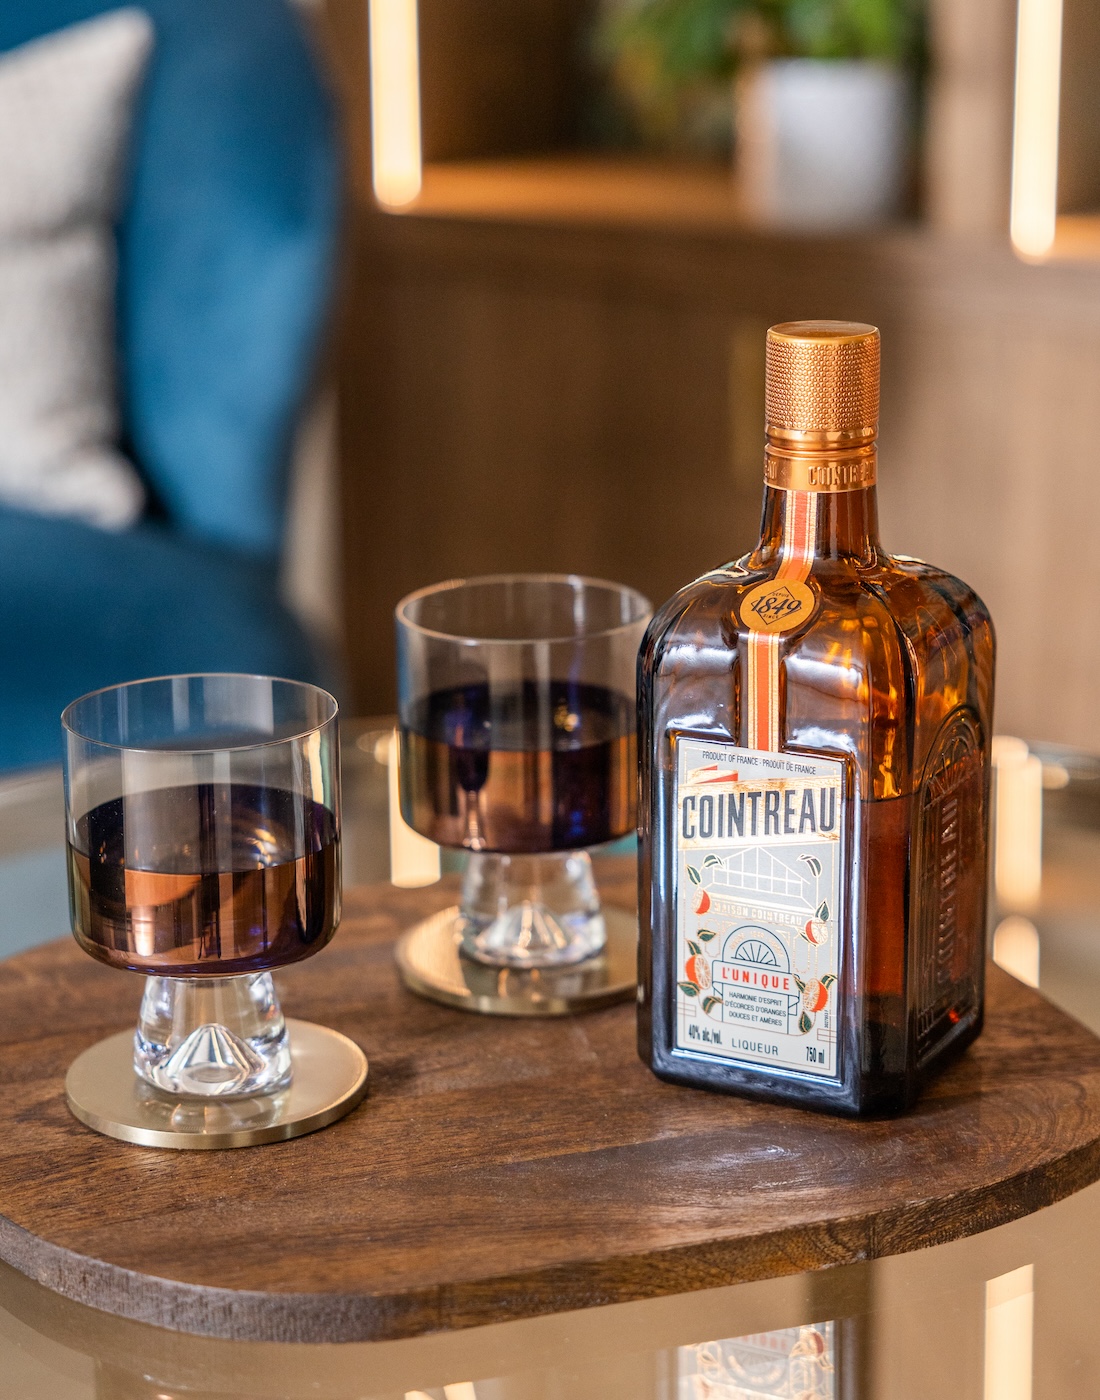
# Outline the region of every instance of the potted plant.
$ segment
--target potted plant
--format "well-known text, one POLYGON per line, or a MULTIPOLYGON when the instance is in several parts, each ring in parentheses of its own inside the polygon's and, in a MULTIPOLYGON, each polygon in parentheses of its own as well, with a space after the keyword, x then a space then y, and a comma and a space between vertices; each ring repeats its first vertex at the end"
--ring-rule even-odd
POLYGON ((905 188, 912 90, 922 31, 918 0, 614 0, 606 2, 602 33, 616 81, 641 115, 644 132, 660 137, 689 127, 694 114, 706 109, 706 95, 733 79, 735 162, 745 212, 774 225, 799 228, 842 228, 884 220, 899 213, 905 188))

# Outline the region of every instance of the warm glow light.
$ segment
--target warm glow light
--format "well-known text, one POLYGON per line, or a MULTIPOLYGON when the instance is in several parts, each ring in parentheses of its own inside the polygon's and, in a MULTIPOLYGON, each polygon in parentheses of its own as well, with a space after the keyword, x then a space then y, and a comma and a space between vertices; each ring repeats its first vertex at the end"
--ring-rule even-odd
POLYGON ((1062 0, 1019 0, 1018 15, 1011 218, 1011 238, 1016 249, 1026 257, 1041 257, 1049 251, 1055 239, 1057 207, 1058 143, 1061 67, 1062 0))
POLYGON ((370 64, 373 169, 373 187, 379 202, 390 207, 408 204, 419 192, 422 180, 419 78, 417 0, 369 0, 370 64))
MULTIPOLYGON (((399 791, 399 761, 400 747, 395 730, 389 739, 384 759, 388 767, 389 791, 389 822, 391 883, 404 888, 415 888, 433 884, 441 878, 440 847, 423 837, 406 824, 401 814, 399 791)), ((382 756, 376 749, 376 756, 382 756)))
POLYGON ((995 825, 994 878, 998 905, 1004 911, 1029 912, 1038 906, 1041 887, 1043 766, 1039 757, 1031 754, 1023 740, 998 735, 992 743, 995 780, 995 825))
POLYGON ((1032 1400, 1033 1312, 1034 1306, 1033 1265, 1027 1265, 986 1282, 986 1299, 984 1400, 1032 1400))
POLYGON ((1027 985, 1034 987, 1039 987, 1040 953, 1040 940, 1038 930, 1032 921, 1020 915, 1010 915, 1000 921, 994 932, 993 943, 993 960, 1003 969, 1027 985))

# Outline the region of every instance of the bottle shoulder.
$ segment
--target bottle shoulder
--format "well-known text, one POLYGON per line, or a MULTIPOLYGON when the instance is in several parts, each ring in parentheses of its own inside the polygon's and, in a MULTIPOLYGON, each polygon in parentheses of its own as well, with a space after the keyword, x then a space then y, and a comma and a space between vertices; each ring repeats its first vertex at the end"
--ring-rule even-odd
POLYGON ((735 561, 706 573, 680 589, 655 610, 642 642, 641 653, 643 664, 658 671, 671 660, 670 651, 680 657, 695 650, 714 652, 715 644, 735 650, 737 643, 737 606, 744 591, 766 575, 761 571, 750 572, 743 567, 743 561, 735 561))
POLYGON ((894 613, 902 620, 917 619, 925 623, 930 615, 953 616, 962 626, 988 628, 992 633, 992 620, 988 609, 978 593, 966 582, 946 570, 911 556, 889 556, 889 567, 868 570, 866 581, 880 590, 894 613))
MULTIPOLYGON (((947 572, 921 562, 882 555, 868 563, 845 560, 816 560, 809 579, 820 597, 810 623, 778 639, 784 701, 784 743, 800 749, 850 754, 862 776, 860 786, 866 796, 892 797, 914 790, 942 727, 961 709, 973 715, 987 743, 992 712, 994 639, 987 609, 974 591, 947 572)), ((749 633, 739 618, 740 599, 755 584, 774 575, 774 569, 758 570, 741 561, 703 576, 675 595, 656 615, 642 653, 641 673, 657 728, 687 726, 736 736, 743 728, 741 699, 749 633)))
POLYGON ((910 659, 918 694, 933 701, 933 707, 946 713, 955 704, 964 704, 963 690, 984 726, 991 719, 993 678, 996 649, 995 631, 988 608, 974 589, 949 572, 920 560, 903 556, 894 558, 890 569, 870 572, 865 581, 868 588, 878 594, 887 608, 910 659))
MULTIPOLYGON (((821 633, 839 628, 862 651, 886 630, 888 619, 920 654, 952 647, 965 634, 985 634, 980 639, 992 647, 994 636, 990 613, 977 593, 959 578, 922 560, 879 552, 870 562, 846 558, 814 560, 808 580, 819 596, 819 605, 808 625, 783 638, 784 650, 797 651, 807 642, 814 650, 821 633), (865 646, 857 645, 862 632, 865 646)), ((673 595, 655 613, 647 633, 647 648, 655 660, 671 648, 678 653, 694 644, 711 653, 717 644, 734 648, 749 632, 739 618, 740 601, 752 587, 775 576, 774 562, 760 564, 752 553, 699 577, 673 595)))

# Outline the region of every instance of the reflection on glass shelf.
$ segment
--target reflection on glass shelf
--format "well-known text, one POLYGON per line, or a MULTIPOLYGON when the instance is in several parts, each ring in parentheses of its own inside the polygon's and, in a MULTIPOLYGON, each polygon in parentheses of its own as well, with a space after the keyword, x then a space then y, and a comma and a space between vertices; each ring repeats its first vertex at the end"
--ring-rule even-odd
POLYGON ((997 902, 1001 909, 1025 914, 1036 908, 1040 899, 1042 872, 1042 820, 1043 762, 1023 740, 1008 736, 995 736, 992 745, 994 784, 994 879, 997 902))
MULTIPOLYGON (((439 1388, 426 1391, 420 1390, 409 1391, 405 1392, 404 1400, 479 1400, 476 1388, 471 1382, 460 1382, 445 1385, 439 1388)), ((483 1384, 483 1391, 488 1388, 483 1384)))
POLYGON ((992 949, 993 959, 1000 967, 1027 985, 1034 987, 1039 987, 1040 949, 1039 933, 1034 923, 1023 915, 1009 915, 998 923, 994 932, 992 949))
POLYGON ((400 803, 400 747, 396 728, 375 740, 372 750, 376 761, 387 769, 388 787, 390 853, 390 881, 398 887, 409 888, 423 887, 437 882, 441 875, 441 847, 414 831, 403 819, 400 803))
POLYGON ((834 1322, 825 1322, 679 1347, 677 1354, 677 1400, 834 1400, 838 1394, 834 1322))
POLYGON ((60 768, 25 772, 0 780, 0 959, 67 933, 69 921, 64 844, 64 812, 60 768))
MULTIPOLYGON (((1032 744, 1030 752, 1042 763, 1042 884, 1038 902, 1024 915, 1036 931, 1033 941, 1022 922, 1010 925, 1004 945, 1009 957, 1020 961, 1006 969, 1017 975, 1027 967, 1035 971, 1041 992, 1095 1031, 1100 1032, 1100 759, 1062 746, 1032 744)), ((1025 912, 1000 904, 999 918, 1025 912)))
POLYGON ((984 1400, 1032 1400, 1034 1291, 1034 1267, 1028 1264, 987 1281, 986 1288, 985 1349, 984 1358, 984 1400))

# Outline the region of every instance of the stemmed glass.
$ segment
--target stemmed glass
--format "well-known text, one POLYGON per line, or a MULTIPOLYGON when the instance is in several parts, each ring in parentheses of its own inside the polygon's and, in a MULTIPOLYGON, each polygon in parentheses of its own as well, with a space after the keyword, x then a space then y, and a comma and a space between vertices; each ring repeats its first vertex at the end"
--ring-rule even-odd
POLYGON ((514 574, 451 581, 410 594, 397 607, 401 803, 404 819, 436 843, 469 852, 459 908, 449 932, 467 960, 491 968, 547 972, 587 965, 600 956, 607 942, 608 914, 601 905, 588 849, 619 839, 635 828, 637 772, 635 678, 636 656, 651 609, 645 597, 625 586, 576 576, 514 574))
MULTIPOLYGON (((294 1049, 270 970, 308 958, 329 943, 340 917, 339 761, 336 702, 325 692, 311 685, 259 676, 215 673, 135 681, 86 695, 65 709, 65 789, 72 930, 80 947, 101 962, 147 975, 132 1046, 130 1079, 172 1101, 213 1104, 258 1099, 288 1091, 295 1077, 294 1049)), ((261 1116, 269 1130, 279 1114, 269 1106, 261 1116)), ((338 1053, 360 1052, 339 1036, 338 1053)), ((156 1096, 138 1095, 134 1104, 155 1105, 156 1096)))

